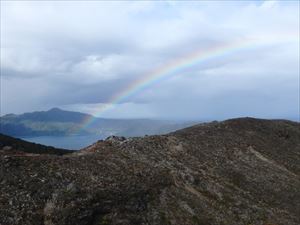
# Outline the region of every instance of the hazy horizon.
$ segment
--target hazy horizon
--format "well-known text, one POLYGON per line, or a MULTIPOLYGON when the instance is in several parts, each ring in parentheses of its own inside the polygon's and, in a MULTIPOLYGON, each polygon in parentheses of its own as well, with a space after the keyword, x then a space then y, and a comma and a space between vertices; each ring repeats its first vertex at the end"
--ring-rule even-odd
POLYGON ((104 119, 129 120, 140 120, 138 119, 145 120, 159 120, 163 121, 184 122, 197 122, 201 123, 203 122, 222 121, 231 119, 246 118, 244 117, 263 119, 285 119, 293 121, 300 122, 300 119, 298 115, 294 117, 288 117, 284 118, 278 117, 279 118, 273 117, 257 117, 245 116, 235 117, 217 118, 219 119, 206 117, 207 118, 187 118, 189 119, 183 118, 172 119, 165 117, 114 117, 101 117, 97 115, 94 115, 90 113, 83 111, 79 111, 67 109, 65 109, 57 107, 53 107, 53 108, 43 110, 31 111, 19 113, 9 113, 1 115, 1 116, 5 116, 13 114, 14 115, 21 115, 25 113, 29 113, 44 112, 50 111, 54 109, 57 109, 70 112, 77 112, 82 113, 93 116, 100 119, 104 119))
POLYGON ((299 1, 161 1, 123 2, 92 1, 88 2, 72 1, 63 2, 51 1, 44 2, 32 1, 1 1, 1 77, 0 116, 10 113, 20 114, 26 112, 43 111, 56 107, 66 110, 88 113, 101 118, 146 118, 180 120, 219 120, 240 117, 277 118, 299 120, 299 25, 299 1))

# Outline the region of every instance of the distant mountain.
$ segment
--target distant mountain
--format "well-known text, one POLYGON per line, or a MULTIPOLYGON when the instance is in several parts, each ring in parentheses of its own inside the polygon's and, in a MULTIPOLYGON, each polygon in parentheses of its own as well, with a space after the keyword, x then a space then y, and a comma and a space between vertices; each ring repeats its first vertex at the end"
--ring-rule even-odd
POLYGON ((53 108, 47 111, 42 111, 36 112, 26 113, 19 115, 9 114, 3 117, 4 118, 16 118, 20 121, 25 120, 33 121, 46 122, 72 122, 76 123, 80 122, 84 119, 91 117, 93 117, 91 115, 78 112, 75 112, 62 110, 58 108, 53 108))
POLYGON ((194 124, 196 122, 189 122, 185 123, 181 122, 168 121, 144 119, 112 119, 96 118, 89 114, 82 113, 62 110, 58 108, 54 108, 47 111, 43 111, 26 113, 20 115, 10 114, 0 117, 0 131, 1 133, 17 137, 34 136, 57 136, 80 135, 96 134, 103 136, 115 135, 128 136, 137 136, 166 133, 172 131, 194 124), (85 120, 93 120, 93 123, 87 127, 81 127, 85 120))
POLYGON ((0 130, 1 133, 14 136, 28 136, 57 135, 70 135, 76 133, 79 129, 81 134, 86 134, 90 132, 86 130, 80 130, 80 124, 86 119, 92 117, 91 115, 77 112, 66 111, 56 108, 54 108, 47 111, 34 112, 30 113, 25 113, 20 115, 10 114, 4 116, 0 118, 1 125, 0 130))
POLYGON ((249 225, 300 225, 300 197, 300 123, 283 120, 265 120, 249 118, 243 118, 217 122, 201 124, 168 134, 133 138, 111 137, 73 153, 61 156, 45 154, 27 154, 27 148, 22 152, 0 147, 0 224, 7 225, 121 225, 249 225))

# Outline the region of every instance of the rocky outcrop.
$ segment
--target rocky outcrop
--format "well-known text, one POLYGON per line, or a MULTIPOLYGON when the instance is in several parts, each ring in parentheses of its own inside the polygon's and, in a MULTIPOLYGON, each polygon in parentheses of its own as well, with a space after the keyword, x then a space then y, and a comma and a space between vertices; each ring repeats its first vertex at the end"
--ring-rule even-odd
POLYGON ((127 139, 115 137, 111 137, 104 141, 100 141, 80 151, 62 156, 43 154, 8 154, 8 149, 0 151, 0 224, 72 225, 135 224, 170 224, 187 225, 194 224, 207 225, 232 224, 251 225, 273 225, 300 224, 300 193, 300 128, 299 123, 281 120, 261 120, 249 118, 244 118, 198 125, 166 135, 127 139))

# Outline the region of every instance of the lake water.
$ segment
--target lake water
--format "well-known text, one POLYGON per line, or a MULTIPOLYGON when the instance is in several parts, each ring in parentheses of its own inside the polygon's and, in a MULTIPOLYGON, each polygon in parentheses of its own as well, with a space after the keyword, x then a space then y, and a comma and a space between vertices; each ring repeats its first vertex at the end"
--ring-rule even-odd
POLYGON ((31 142, 59 148, 63 148, 67 149, 78 150, 82 148, 92 144, 99 140, 101 140, 107 138, 99 135, 90 135, 88 136, 50 136, 30 137, 21 137, 21 139, 31 142))

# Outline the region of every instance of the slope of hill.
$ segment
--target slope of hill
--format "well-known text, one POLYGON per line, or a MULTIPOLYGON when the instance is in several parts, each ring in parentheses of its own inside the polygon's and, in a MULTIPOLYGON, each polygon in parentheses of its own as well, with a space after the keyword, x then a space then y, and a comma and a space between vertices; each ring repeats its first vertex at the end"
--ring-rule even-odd
POLYGON ((143 138, 131 138, 111 137, 104 141, 100 141, 78 152, 61 156, 47 155, 14 155, 0 150, 1 179, 0 192, 0 224, 31 225, 87 225, 120 224, 129 225, 134 224, 223 225, 300 225, 299 213, 300 209, 300 127, 299 123, 282 120, 263 120, 247 118, 198 125, 165 135, 148 136, 143 138))
POLYGON ((139 136, 165 133, 195 124, 195 122, 180 122, 156 120, 144 119, 112 119, 96 118, 91 115, 82 113, 62 110, 54 107, 53 109, 46 111, 26 113, 20 115, 10 114, 0 117, 0 132, 8 135, 17 137, 36 136, 59 136, 96 134, 102 136, 116 135, 127 136, 139 136), (94 122, 90 126, 82 128, 82 124, 87 120, 93 120, 94 122))
POLYGON ((75 151, 70 150, 55 148, 51 146, 46 146, 29 142, 16 138, 11 137, 0 133, 0 149, 1 149, 7 153, 12 153, 12 151, 17 152, 29 153, 38 154, 50 154, 61 155, 74 152, 75 151))

